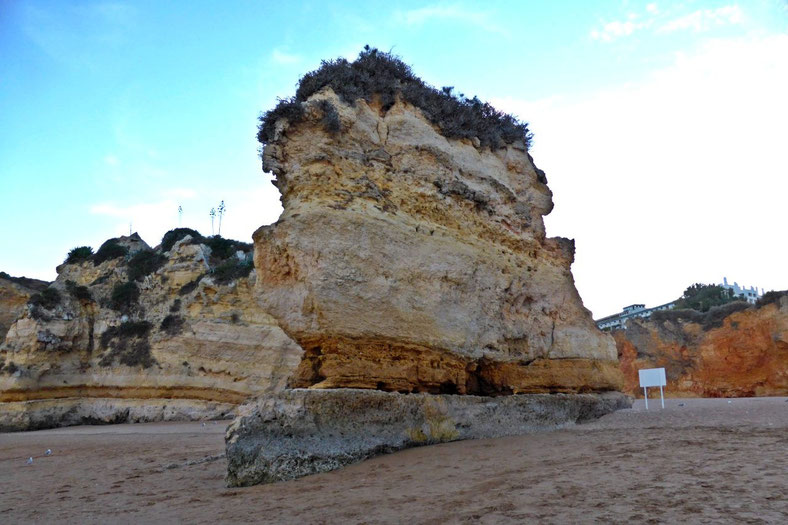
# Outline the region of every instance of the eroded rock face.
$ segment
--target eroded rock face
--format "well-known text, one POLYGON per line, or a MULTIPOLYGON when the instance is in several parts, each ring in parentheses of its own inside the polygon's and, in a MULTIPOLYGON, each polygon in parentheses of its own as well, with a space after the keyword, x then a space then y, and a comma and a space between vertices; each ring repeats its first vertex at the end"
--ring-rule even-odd
MULTIPOLYGON (((129 267, 128 258, 116 258, 97 265, 90 261, 60 266, 57 280, 52 284, 62 299, 52 308, 26 306, 20 318, 12 325, 0 350, 0 430, 18 430, 84 423, 192 419, 226 416, 251 395, 283 389, 301 361, 303 351, 282 331, 276 320, 258 307, 252 295, 255 274, 221 283, 210 272, 210 248, 187 237, 173 246, 158 269, 136 282, 139 298, 122 307, 112 303, 113 289, 128 281, 129 267)), ((136 250, 148 250, 148 246, 135 243, 136 250)))
POLYGON ((277 124, 277 136, 264 148, 264 168, 275 173, 285 209, 279 221, 255 232, 256 300, 306 352, 290 384, 294 387, 327 388, 350 387, 402 392, 478 394, 557 392, 599 392, 619 389, 621 380, 613 338, 598 331, 577 293, 570 270, 575 250, 571 240, 545 237, 543 216, 552 209, 552 194, 521 142, 492 151, 473 140, 447 140, 424 116, 421 110, 400 100, 387 110, 360 100, 348 105, 327 88, 304 103, 306 117, 292 126, 284 119, 277 124), (331 132, 320 123, 326 100, 337 112, 341 131, 331 132))
POLYGON ((468 395, 403 394, 357 389, 313 390, 299 389, 286 391, 254 400, 239 408, 240 414, 227 431, 228 486, 241 486, 292 479, 310 474, 329 471, 380 454, 415 446, 459 440, 499 437, 553 429, 594 419, 612 411, 631 407, 631 399, 621 393, 552 395, 517 395, 492 398, 468 395))
POLYGON ((625 383, 624 391, 637 396, 643 396, 638 380, 638 370, 644 368, 665 367, 667 379, 666 395, 672 397, 725 397, 780 396, 788 395, 788 294, 773 303, 759 308, 750 307, 715 320, 711 323, 695 322, 677 317, 665 320, 637 320, 628 322, 628 328, 614 333, 625 383))
POLYGON ((33 279, 17 278, 0 274, 0 342, 3 340, 10 327, 22 314, 30 297, 48 286, 46 282, 33 279))

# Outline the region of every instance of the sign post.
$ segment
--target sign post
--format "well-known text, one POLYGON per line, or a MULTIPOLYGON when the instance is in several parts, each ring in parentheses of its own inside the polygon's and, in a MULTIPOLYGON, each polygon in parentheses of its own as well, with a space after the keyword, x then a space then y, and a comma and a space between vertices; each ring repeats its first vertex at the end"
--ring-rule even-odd
POLYGON ((658 386, 660 389, 661 405, 664 410, 664 401, 663 388, 666 384, 666 376, 664 368, 655 368, 653 369, 645 369, 639 370, 639 377, 640 385, 644 390, 644 396, 646 409, 648 410, 648 399, 647 388, 658 386))

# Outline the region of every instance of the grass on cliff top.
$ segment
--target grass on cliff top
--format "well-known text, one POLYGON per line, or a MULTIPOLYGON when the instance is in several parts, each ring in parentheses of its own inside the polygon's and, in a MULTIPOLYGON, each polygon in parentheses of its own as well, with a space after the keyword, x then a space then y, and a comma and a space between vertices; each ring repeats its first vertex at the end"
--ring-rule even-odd
MULTIPOLYGON (((366 46, 354 62, 341 58, 321 62, 320 68, 304 75, 299 81, 296 93, 293 97, 279 100, 278 105, 259 117, 258 141, 264 145, 273 140, 276 122, 283 117, 294 123, 301 121, 305 114, 303 103, 311 96, 325 87, 330 87, 344 102, 353 105, 359 98, 369 102, 378 97, 385 112, 395 103, 397 96, 421 109, 427 119, 439 128, 445 137, 458 139, 478 137, 482 146, 497 149, 520 140, 529 148, 532 136, 527 124, 508 114, 499 111, 489 104, 474 97, 469 99, 462 94, 454 95, 452 87, 445 87, 439 90, 425 83, 412 72, 411 68, 395 55, 366 46)), ((338 131, 338 126, 331 108, 320 107, 324 113, 323 123, 329 131, 338 131)))

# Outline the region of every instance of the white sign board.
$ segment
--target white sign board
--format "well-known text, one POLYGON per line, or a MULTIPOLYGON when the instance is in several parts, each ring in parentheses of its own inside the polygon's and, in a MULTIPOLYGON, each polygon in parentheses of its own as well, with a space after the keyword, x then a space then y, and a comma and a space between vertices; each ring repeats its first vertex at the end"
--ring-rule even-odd
POLYGON ((645 369, 639 370, 639 379, 641 387, 653 387, 666 386, 666 377, 664 368, 655 368, 653 369, 645 369))
POLYGON ((647 387, 659 387, 662 407, 664 410, 664 405, 663 386, 666 386, 666 376, 664 368, 655 368, 653 369, 643 369, 639 370, 639 377, 640 385, 644 390, 645 407, 648 409, 648 398, 647 387))

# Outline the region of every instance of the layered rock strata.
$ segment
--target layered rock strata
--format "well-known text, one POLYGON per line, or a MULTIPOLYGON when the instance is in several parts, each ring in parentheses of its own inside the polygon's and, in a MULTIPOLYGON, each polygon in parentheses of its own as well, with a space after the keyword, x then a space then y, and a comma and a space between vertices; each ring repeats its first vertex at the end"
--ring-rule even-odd
POLYGON ((228 486, 241 486, 292 479, 310 474, 329 471, 380 454, 415 446, 466 439, 492 438, 554 429, 594 419, 612 411, 631 406, 630 397, 614 392, 598 395, 521 395, 490 397, 459 395, 404 394, 352 389, 318 390, 289 390, 253 401, 239 408, 240 416, 229 426, 227 434, 228 486))
POLYGON ((331 62, 304 77, 294 98, 283 102, 262 118, 263 168, 275 175, 284 210, 279 220, 254 232, 255 298, 304 352, 284 392, 268 395, 246 405, 227 433, 228 484, 239 485, 281 480, 330 469, 380 453, 428 442, 512 434, 560 426, 627 405, 627 397, 614 393, 622 384, 613 338, 598 331, 575 288, 570 269, 575 252, 572 240, 546 237, 543 218, 554 206, 545 176, 527 153, 527 128, 474 99, 468 101, 428 88, 395 58, 367 48, 355 63, 331 62))
MULTIPOLYGON (((10 328, 0 352, 0 430, 23 430, 84 423, 197 419, 226 417, 249 396, 283 388, 299 364, 303 351, 279 328, 277 321, 258 307, 253 298, 255 274, 223 281, 214 270, 218 267, 209 247, 185 237, 166 252, 151 250, 137 237, 120 239, 119 244, 129 249, 129 254, 96 264, 90 261, 62 265, 52 288, 57 301, 29 304, 10 328), (158 269, 129 282, 135 254, 144 251, 152 261, 160 257, 158 269)), ((249 253, 234 255, 222 265, 232 268, 235 260, 242 266, 249 253)))
POLYGON ((398 99, 389 109, 361 99, 349 105, 326 87, 302 104, 306 117, 294 124, 279 120, 274 138, 264 147, 264 169, 274 172, 285 210, 277 223, 255 231, 256 296, 260 304, 306 352, 290 386, 308 388, 365 388, 389 391, 473 394, 497 394, 554 392, 600 392, 618 389, 621 381, 613 339, 598 331, 577 293, 570 270, 575 250, 572 240, 545 237, 543 216, 553 208, 551 193, 521 141, 492 150, 471 139, 446 139, 418 108, 398 99), (340 131, 327 130, 322 120, 327 105, 338 118, 340 131))
POLYGON ((725 397, 788 396, 788 294, 771 303, 758 307, 730 304, 704 314, 689 312, 667 312, 651 319, 629 321, 626 329, 614 333, 625 383, 624 391, 636 396, 643 396, 638 380, 638 370, 644 368, 665 367, 667 382, 664 394, 670 397, 725 397))

